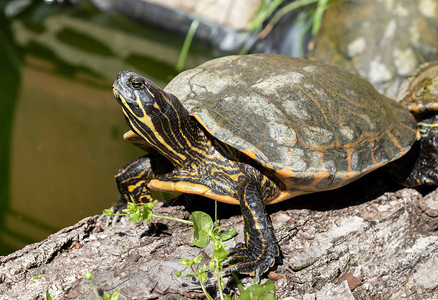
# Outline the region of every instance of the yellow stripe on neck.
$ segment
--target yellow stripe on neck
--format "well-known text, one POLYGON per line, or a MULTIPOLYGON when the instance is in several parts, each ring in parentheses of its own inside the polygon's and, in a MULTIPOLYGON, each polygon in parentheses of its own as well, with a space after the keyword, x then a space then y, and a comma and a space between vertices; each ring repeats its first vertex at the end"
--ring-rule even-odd
MULTIPOLYGON (((180 157, 184 160, 186 160, 186 156, 183 154, 176 151, 165 141, 160 133, 156 129, 154 125, 150 116, 146 112, 142 106, 139 106, 143 113, 143 117, 139 117, 135 114, 122 96, 119 97, 123 103, 123 109, 126 116, 129 121, 132 128, 136 128, 136 125, 132 121, 130 115, 125 111, 129 111, 132 115, 136 116, 137 120, 141 123, 146 125, 154 134, 155 138, 159 140, 160 145, 155 144, 148 138, 142 134, 141 130, 137 130, 139 135, 155 148, 160 149, 164 147, 170 152, 174 155, 180 157)), ((140 102, 137 94, 137 103, 140 102)))

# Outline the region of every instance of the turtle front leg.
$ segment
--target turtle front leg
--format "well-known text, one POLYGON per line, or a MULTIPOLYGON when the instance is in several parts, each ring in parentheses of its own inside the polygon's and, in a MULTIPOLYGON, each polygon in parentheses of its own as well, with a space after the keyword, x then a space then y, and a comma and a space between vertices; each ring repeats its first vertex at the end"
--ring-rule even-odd
POLYGON ((120 195, 118 203, 112 207, 112 212, 119 212, 127 206, 127 202, 132 198, 136 203, 146 203, 152 201, 151 195, 147 185, 154 176, 152 171, 150 159, 148 156, 144 156, 130 162, 118 170, 115 175, 115 179, 120 195))
POLYGON ((143 156, 132 161, 119 169, 115 175, 115 179, 120 195, 118 203, 112 208, 113 212, 119 212, 127 206, 127 202, 132 198, 138 204, 151 202, 153 199, 151 195, 150 190, 147 186, 151 180, 161 176, 165 176, 171 172, 174 168, 172 164, 168 160, 151 149, 148 155, 143 156))
POLYGON ((244 221, 244 226, 245 244, 241 243, 237 244, 235 248, 230 251, 229 258, 226 262, 227 267, 225 271, 230 272, 235 271, 244 274, 255 275, 257 282, 261 274, 269 269, 275 263, 275 259, 279 254, 279 248, 277 244, 273 228, 261 197, 260 191, 252 182, 242 185, 239 191, 241 209, 244 221))

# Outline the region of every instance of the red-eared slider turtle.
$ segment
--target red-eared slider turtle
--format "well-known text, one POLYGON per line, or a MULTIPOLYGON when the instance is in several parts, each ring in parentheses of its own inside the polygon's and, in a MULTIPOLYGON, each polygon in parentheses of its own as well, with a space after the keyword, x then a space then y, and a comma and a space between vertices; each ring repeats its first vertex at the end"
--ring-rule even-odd
POLYGON ((416 70, 418 66, 426 62, 438 60, 438 2, 434 0, 346 0, 330 4, 324 15, 319 32, 313 42, 312 56, 328 64, 337 66, 349 72, 359 75, 372 83, 378 91, 394 99, 398 93, 401 82, 416 70))
POLYGON ((367 81, 334 67, 318 62, 271 54, 224 57, 210 61, 194 69, 183 72, 172 80, 164 90, 149 80, 132 72, 121 71, 114 83, 114 94, 121 106, 131 131, 124 138, 149 151, 149 155, 141 157, 126 165, 115 176, 123 202, 131 196, 137 201, 151 201, 150 190, 175 191, 200 195, 216 200, 240 205, 244 219, 245 244, 239 244, 230 252, 227 270, 259 275, 272 266, 279 252, 274 233, 264 205, 279 202, 299 195, 338 188, 404 155, 416 140, 417 125, 410 112, 396 102, 378 93, 367 81))

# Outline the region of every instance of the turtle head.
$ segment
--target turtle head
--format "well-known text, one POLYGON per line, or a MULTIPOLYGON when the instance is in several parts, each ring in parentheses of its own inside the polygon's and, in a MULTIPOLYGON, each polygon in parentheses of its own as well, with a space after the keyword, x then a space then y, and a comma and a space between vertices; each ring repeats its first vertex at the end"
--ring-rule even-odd
POLYGON ((189 119, 189 114, 175 95, 166 92, 150 80, 130 71, 121 71, 118 76, 113 85, 113 92, 115 97, 121 106, 128 125, 136 134, 140 136, 153 147, 159 150, 170 151, 173 146, 171 141, 167 141, 170 132, 174 132, 177 137, 183 129, 184 120, 189 119))
MULTIPOLYGON (((170 128, 161 128, 164 120, 174 120, 179 118, 186 117, 188 113, 177 98, 173 95, 166 92, 150 80, 131 71, 120 71, 118 76, 113 85, 113 92, 115 97, 121 106, 127 121, 132 130, 138 134, 143 135, 139 132, 146 127, 153 129, 159 132, 163 130, 167 130, 170 128)), ((177 130, 177 128, 172 129, 177 130)))
POLYGON ((170 104, 168 94, 150 80, 133 72, 127 71, 121 71, 118 76, 113 85, 113 92, 116 99, 122 107, 126 117, 129 119, 139 119, 140 123, 142 118, 159 118, 161 112, 165 112, 170 104))

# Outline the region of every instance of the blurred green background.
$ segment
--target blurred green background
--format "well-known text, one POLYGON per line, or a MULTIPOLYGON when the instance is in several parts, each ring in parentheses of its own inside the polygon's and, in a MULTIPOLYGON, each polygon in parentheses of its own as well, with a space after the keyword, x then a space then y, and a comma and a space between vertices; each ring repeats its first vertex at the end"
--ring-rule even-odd
MULTIPOLYGON (((113 176, 119 167, 142 154, 141 150, 123 141, 122 136, 128 129, 120 109, 112 94, 112 83, 120 69, 128 69, 141 73, 163 87, 176 73, 175 69, 184 39, 184 35, 178 35, 135 22, 115 13, 103 13, 90 6, 47 1, 0 1, 0 57, 1 61, 0 82, 0 143, 0 255, 5 255, 30 243, 38 241, 64 227, 74 224, 82 218, 100 213, 119 199, 113 176)), ((194 41, 184 68, 191 68, 213 57, 213 52, 208 45, 194 41)))

